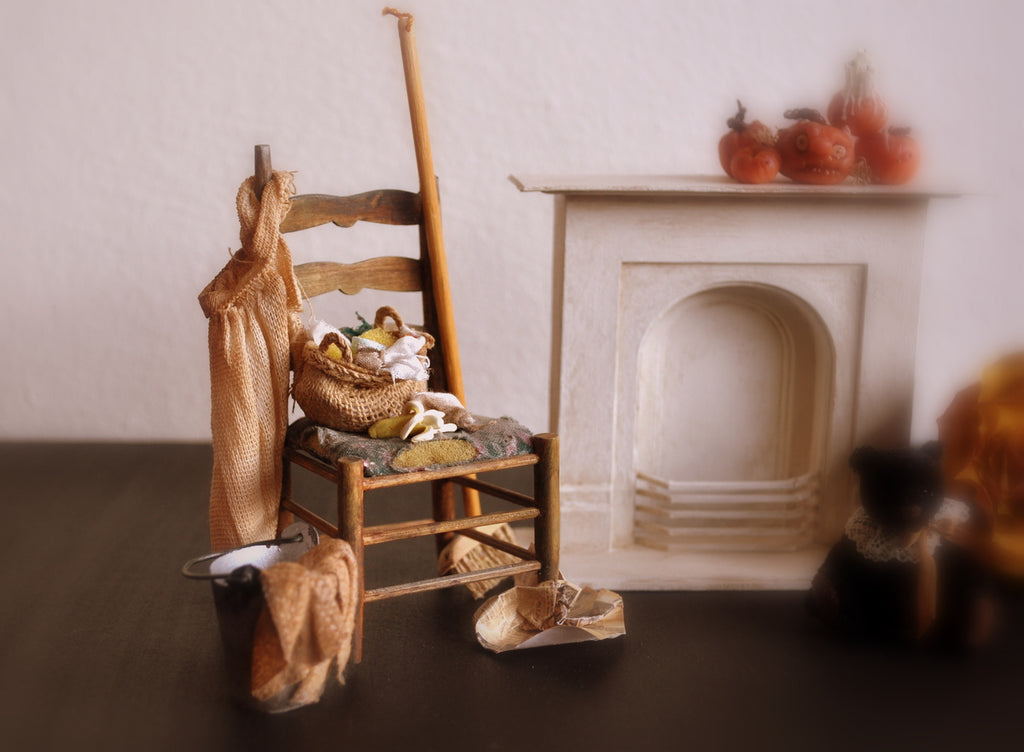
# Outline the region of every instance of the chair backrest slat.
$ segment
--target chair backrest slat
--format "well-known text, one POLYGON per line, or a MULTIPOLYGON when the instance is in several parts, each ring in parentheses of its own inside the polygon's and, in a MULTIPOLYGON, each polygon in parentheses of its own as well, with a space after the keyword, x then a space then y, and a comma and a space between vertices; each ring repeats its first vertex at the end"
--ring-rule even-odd
POLYGON ((292 198, 290 211, 279 227, 283 233, 303 230, 332 222, 339 227, 349 227, 360 221, 394 225, 415 225, 420 223, 422 216, 422 207, 419 194, 395 189, 382 189, 349 196, 337 196, 314 194, 296 196, 292 198))
MULTIPOLYGON (((336 290, 352 296, 365 289, 395 292, 417 292, 421 294, 423 319, 422 328, 434 335, 436 341, 432 351, 429 387, 432 391, 450 391, 447 350, 455 342, 449 343, 439 319, 435 295, 438 288, 447 289, 447 269, 443 262, 435 269, 421 194, 397 189, 379 189, 358 194, 345 196, 306 194, 292 197, 289 212, 280 225, 281 233, 291 233, 331 223, 341 227, 350 227, 361 221, 380 224, 419 226, 419 258, 400 256, 382 256, 349 263, 319 261, 295 265, 294 271, 305 296, 311 298, 336 290)), ((270 145, 257 145, 254 150, 256 191, 259 196, 272 174, 270 145)))
POLYGON ((399 292, 419 292, 423 290, 422 267, 418 259, 394 256, 372 258, 351 264, 326 261, 305 263, 293 267, 305 296, 312 297, 337 290, 348 295, 354 295, 364 289, 369 289, 399 292))

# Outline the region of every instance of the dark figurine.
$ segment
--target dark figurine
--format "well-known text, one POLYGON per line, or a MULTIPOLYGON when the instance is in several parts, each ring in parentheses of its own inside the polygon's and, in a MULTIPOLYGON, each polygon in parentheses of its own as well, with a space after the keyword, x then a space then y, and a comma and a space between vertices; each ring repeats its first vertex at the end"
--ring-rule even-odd
POLYGON ((982 570, 968 542, 972 521, 971 509, 962 502, 944 498, 941 466, 942 446, 933 441, 920 447, 883 451, 866 446, 855 450, 849 462, 859 477, 861 504, 848 521, 842 538, 832 549, 815 577, 807 600, 811 612, 828 626, 848 637, 894 643, 927 643, 938 647, 961 648, 980 642, 987 630, 988 613, 982 585, 982 570))

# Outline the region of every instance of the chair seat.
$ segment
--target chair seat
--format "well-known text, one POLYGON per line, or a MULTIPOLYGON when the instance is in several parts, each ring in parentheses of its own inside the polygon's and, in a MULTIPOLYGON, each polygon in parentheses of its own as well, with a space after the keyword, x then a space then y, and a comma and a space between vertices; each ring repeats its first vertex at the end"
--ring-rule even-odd
POLYGON ((289 448, 302 450, 332 465, 344 457, 361 457, 364 461, 364 475, 370 477, 436 469, 483 460, 507 458, 532 452, 532 434, 528 428, 508 417, 492 419, 476 418, 480 427, 472 431, 460 430, 429 441, 416 443, 395 438, 374 439, 363 433, 350 433, 322 426, 304 417, 292 423, 287 432, 286 443, 289 448))

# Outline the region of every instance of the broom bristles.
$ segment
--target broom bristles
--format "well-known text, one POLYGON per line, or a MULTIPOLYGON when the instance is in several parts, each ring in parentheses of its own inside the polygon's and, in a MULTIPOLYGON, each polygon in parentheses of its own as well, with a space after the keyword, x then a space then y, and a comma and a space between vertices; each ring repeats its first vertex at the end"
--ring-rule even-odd
MULTIPOLYGON (((518 563, 520 559, 510 554, 464 536, 456 536, 454 540, 443 550, 439 558, 439 570, 442 575, 455 573, 462 574, 518 563)), ((479 527, 480 531, 506 542, 519 545, 514 529, 506 522, 496 525, 479 527)), ((479 599, 507 577, 499 577, 495 579, 465 583, 475 599, 479 599)))

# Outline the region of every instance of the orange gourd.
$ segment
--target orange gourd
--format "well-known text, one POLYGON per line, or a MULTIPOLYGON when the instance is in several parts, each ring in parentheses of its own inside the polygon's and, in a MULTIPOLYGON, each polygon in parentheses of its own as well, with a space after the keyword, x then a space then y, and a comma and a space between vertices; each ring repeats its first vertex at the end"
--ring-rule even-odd
POLYGON ((854 137, 865 137, 882 131, 886 125, 888 115, 886 103, 875 90, 873 80, 874 69, 866 55, 862 51, 854 59, 847 63, 845 71, 845 86, 831 98, 827 111, 829 122, 838 128, 847 128, 854 137))
POLYGON ((867 169, 867 178, 873 182, 889 185, 899 185, 907 183, 916 175, 920 162, 920 150, 916 141, 910 134, 910 128, 892 128, 887 131, 858 139, 856 146, 857 161, 863 159, 867 169))
POLYGON ((808 109, 788 110, 784 117, 797 121, 792 125, 778 131, 777 146, 781 159, 781 173, 795 182, 820 185, 830 185, 840 183, 849 175, 855 159, 854 141, 846 130, 829 125, 818 111, 808 109))
POLYGON ((774 178, 779 169, 767 177, 771 164, 779 161, 766 151, 774 151, 774 135, 769 127, 757 120, 750 123, 745 122, 746 108, 737 100, 737 113, 726 121, 730 130, 720 139, 718 147, 721 166, 727 175, 743 182, 766 182, 774 178), (742 151, 746 152, 734 165, 734 159, 742 151))

